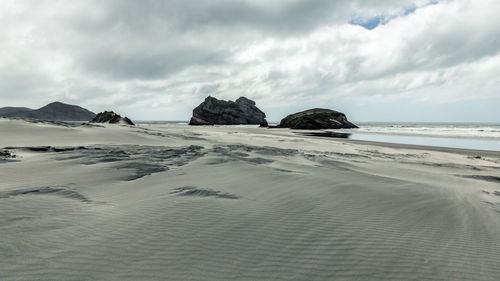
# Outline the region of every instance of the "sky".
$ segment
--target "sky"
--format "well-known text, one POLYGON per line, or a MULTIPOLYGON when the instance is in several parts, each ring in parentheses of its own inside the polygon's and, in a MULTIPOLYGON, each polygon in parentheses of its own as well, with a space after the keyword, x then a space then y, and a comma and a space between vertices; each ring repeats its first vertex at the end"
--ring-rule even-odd
POLYGON ((271 121, 278 121, 288 114, 314 107, 328 108, 343 112, 353 121, 500 122, 500 0, 445 0, 441 1, 389 0, 370 1, 294 0, 283 1, 253 0, 119 0, 51 1, 1 0, 0 8, 0 106, 23 106, 37 108, 54 101, 76 104, 96 112, 112 110, 136 120, 189 120, 194 108, 210 95, 220 99, 233 100, 245 96, 255 101, 271 121))

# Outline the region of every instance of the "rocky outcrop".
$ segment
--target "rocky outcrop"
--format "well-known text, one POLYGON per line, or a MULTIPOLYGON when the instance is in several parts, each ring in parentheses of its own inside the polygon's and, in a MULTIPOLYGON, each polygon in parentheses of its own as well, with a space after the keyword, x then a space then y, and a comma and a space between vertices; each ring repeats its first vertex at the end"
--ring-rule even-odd
POLYGON ((315 108, 289 115, 280 121, 279 127, 283 128, 300 129, 330 129, 353 128, 359 128, 352 123, 348 121, 344 113, 339 112, 327 109, 315 108))
POLYGON ((95 117, 95 113, 88 110, 79 106, 66 104, 59 102, 54 102, 35 110, 23 107, 8 107, 0 108, 0 116, 5 117, 25 118, 42 120, 53 121, 88 121, 95 117))
POLYGON ((219 100, 213 97, 209 96, 197 107, 193 111, 193 115, 188 125, 227 125, 250 124, 260 124, 265 121, 266 114, 263 112, 255 106, 255 102, 244 97, 238 98, 235 102, 229 101, 219 100))
POLYGON ((130 125, 135 125, 130 119, 126 117, 122 117, 112 111, 105 111, 98 114, 92 119, 91 123, 103 123, 118 124, 116 123, 130 125))
POLYGON ((269 125, 267 121, 267 120, 264 119, 259 125, 259 127, 269 127, 269 125))

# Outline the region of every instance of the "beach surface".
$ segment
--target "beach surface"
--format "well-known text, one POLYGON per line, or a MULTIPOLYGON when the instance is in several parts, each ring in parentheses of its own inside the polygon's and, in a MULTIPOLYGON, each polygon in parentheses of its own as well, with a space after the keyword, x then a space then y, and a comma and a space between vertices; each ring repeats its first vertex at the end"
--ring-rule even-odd
POLYGON ((0 280, 500 280, 500 152, 386 144, 302 135, 290 130, 241 127, 172 127, 105 125, 85 125, 0 119, 0 280))

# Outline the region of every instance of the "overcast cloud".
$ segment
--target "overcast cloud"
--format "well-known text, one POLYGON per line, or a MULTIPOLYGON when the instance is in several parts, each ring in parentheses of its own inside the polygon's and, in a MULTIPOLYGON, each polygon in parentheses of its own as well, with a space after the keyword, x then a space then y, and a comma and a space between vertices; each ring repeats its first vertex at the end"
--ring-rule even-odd
POLYGON ((278 120, 286 114, 309 107, 328 107, 348 113, 356 120, 384 120, 445 121, 462 116, 458 109, 467 109, 481 117, 471 121, 500 121, 499 113, 485 114, 483 106, 500 105, 500 0, 406 1, 360 1, 302 0, 278 1, 257 0, 139 1, 7 1, 0 3, 0 106, 27 106, 36 108, 55 100, 80 105, 94 111, 112 109, 136 119, 187 120, 193 108, 209 95, 224 99, 234 99, 243 96, 254 99, 272 120, 278 120), (398 106, 408 110, 386 114, 398 106), (431 115, 419 119, 418 111, 431 115))

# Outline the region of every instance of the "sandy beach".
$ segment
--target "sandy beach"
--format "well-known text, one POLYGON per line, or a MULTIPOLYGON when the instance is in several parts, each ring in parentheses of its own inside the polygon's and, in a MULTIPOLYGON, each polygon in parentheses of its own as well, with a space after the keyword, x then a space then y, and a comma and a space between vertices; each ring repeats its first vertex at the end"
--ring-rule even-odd
POLYGON ((140 126, 33 123, 20 120, 0 119, 0 280, 500 280, 500 152, 385 144, 298 135, 289 129, 269 129, 245 127, 170 127, 140 126))

